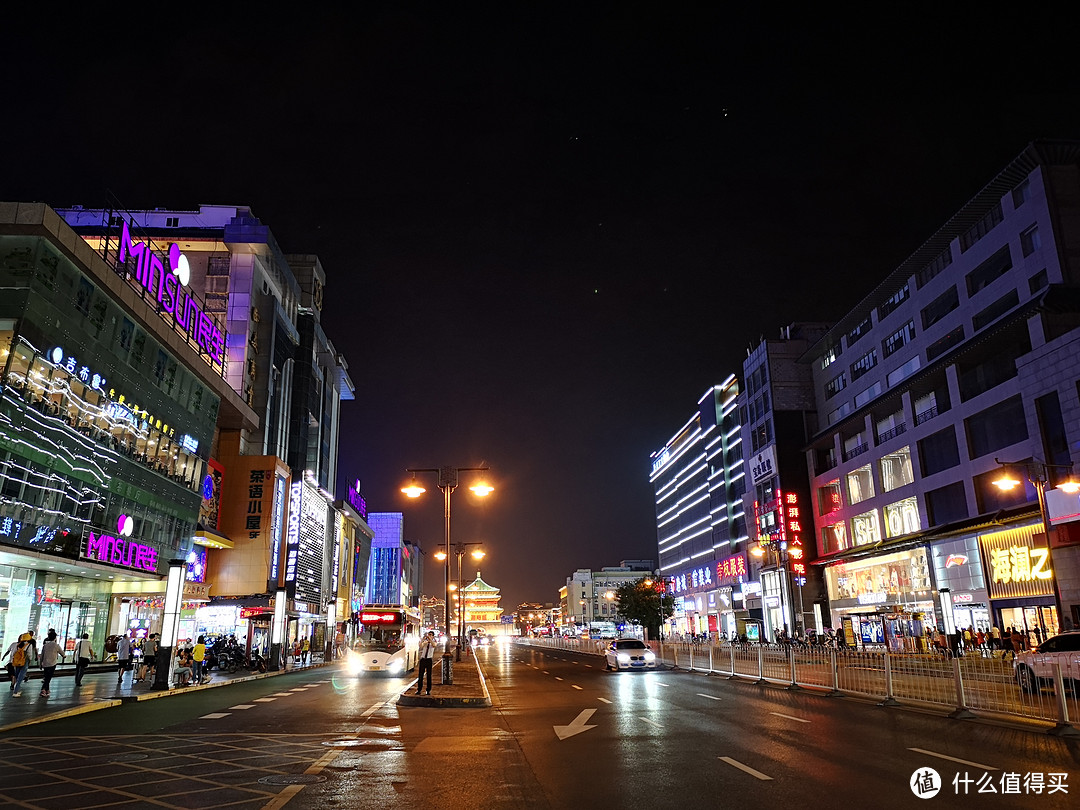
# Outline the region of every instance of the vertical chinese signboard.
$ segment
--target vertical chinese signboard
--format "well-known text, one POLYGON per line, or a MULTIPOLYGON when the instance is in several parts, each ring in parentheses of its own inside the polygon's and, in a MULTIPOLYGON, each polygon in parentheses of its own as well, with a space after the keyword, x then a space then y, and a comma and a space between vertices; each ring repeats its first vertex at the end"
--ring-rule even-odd
POLYGON ((279 574, 288 471, 274 456, 241 456, 227 461, 227 473, 220 510, 220 530, 235 542, 235 548, 223 553, 221 565, 213 564, 214 574, 224 593, 261 593, 275 589, 279 574))

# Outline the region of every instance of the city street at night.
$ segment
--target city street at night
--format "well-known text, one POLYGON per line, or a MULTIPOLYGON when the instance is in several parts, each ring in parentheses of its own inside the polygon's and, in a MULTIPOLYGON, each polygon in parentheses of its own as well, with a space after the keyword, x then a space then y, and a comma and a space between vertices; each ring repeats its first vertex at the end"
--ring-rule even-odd
POLYGON ((491 708, 445 708, 397 705, 408 679, 351 678, 337 665, 104 710, 8 732, 0 738, 3 773, 0 808, 70 807, 403 808, 544 808, 678 806, 691 799, 702 806, 911 807, 920 803, 909 784, 915 772, 935 769, 942 782, 936 801, 967 806, 1046 808, 1074 806, 1080 765, 1080 743, 1040 731, 981 721, 960 721, 926 713, 666 668, 648 672, 606 672, 600 656, 508 643, 478 651, 493 703, 491 708))

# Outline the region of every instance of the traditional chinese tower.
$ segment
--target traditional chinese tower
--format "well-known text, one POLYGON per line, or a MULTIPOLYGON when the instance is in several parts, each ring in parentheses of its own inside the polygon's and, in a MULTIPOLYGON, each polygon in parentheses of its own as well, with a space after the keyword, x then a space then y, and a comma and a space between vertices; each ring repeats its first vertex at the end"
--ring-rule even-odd
POLYGON ((478 570, 475 580, 461 589, 464 608, 464 621, 466 629, 476 629, 486 633, 498 634, 502 632, 501 617, 503 610, 499 605, 501 599, 500 591, 483 581, 478 570))

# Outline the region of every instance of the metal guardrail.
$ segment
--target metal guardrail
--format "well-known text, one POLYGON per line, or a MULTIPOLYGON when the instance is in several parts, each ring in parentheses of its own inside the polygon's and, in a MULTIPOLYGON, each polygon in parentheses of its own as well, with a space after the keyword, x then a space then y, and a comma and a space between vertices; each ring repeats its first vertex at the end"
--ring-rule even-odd
MULTIPOLYGON (((1080 663, 1052 664, 1044 681, 1021 685, 1017 680, 1012 662, 980 655, 954 657, 931 653, 897 653, 772 644, 718 645, 662 642, 654 646, 660 661, 670 666, 697 672, 823 690, 829 693, 872 698, 887 706, 902 703, 950 708, 952 717, 968 717, 980 714, 1018 717, 1048 723, 1050 733, 1078 734, 1080 718, 1080 663)), ((591 654, 601 654, 608 641, 560 637, 549 639, 520 639, 530 644, 591 654)))

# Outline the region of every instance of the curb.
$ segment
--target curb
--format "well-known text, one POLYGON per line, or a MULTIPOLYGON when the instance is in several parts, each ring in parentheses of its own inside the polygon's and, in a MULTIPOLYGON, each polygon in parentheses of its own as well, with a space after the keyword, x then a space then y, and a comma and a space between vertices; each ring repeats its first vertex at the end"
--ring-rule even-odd
POLYGON ((408 686, 398 697, 397 704, 403 706, 427 707, 432 708, 458 707, 467 708, 491 708, 492 703, 483 672, 478 660, 473 655, 473 661, 478 673, 483 696, 442 697, 429 695, 422 695, 410 694, 412 686, 408 686))
MULTIPOLYGON (((154 691, 138 695, 130 695, 119 698, 97 700, 49 714, 23 720, 0 727, 1 733, 27 726, 48 722, 103 709, 111 708, 128 703, 134 703, 225 686, 298 672, 298 669, 263 673, 190 687, 170 688, 166 690, 154 691)), ((324 662, 304 667, 302 671, 306 671, 320 668, 330 665, 324 662)))

